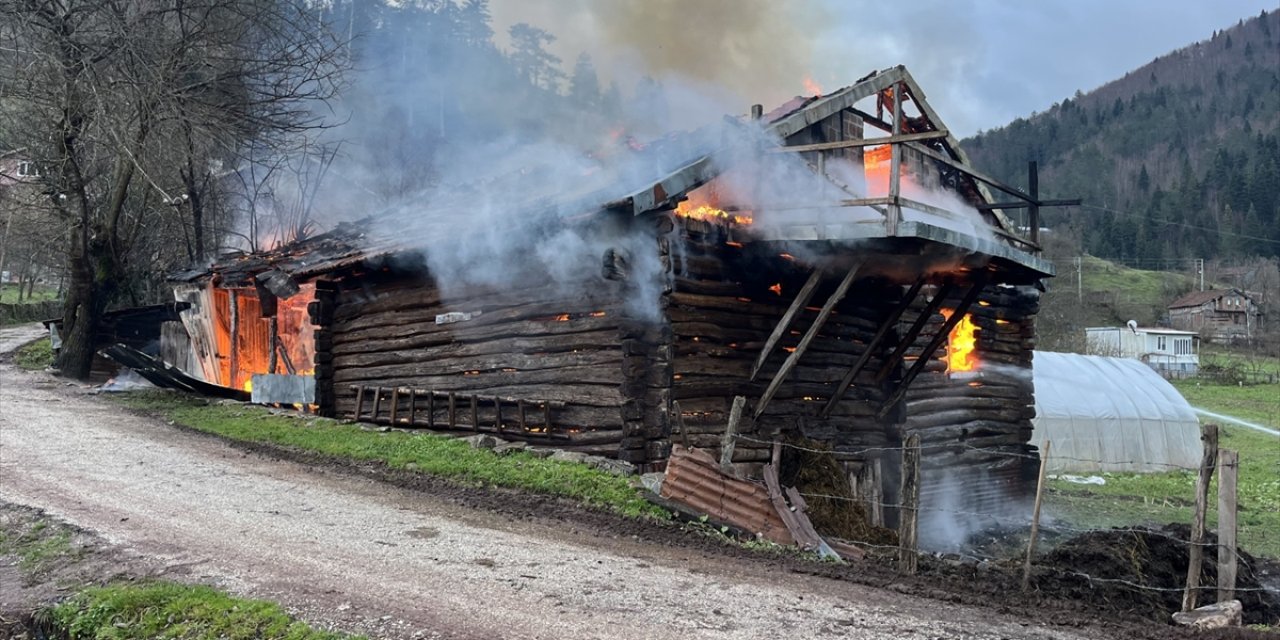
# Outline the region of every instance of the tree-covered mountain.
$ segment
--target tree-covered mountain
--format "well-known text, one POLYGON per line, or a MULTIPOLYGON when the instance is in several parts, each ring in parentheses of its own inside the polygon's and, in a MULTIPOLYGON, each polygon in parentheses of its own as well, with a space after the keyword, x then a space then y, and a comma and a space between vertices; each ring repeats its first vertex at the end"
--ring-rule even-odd
POLYGON ((1078 238, 1083 251, 1103 257, 1148 263, 1193 258, 1280 256, 1280 11, 1264 12, 1204 40, 1160 57, 1119 79, 1087 93, 1079 92, 1048 110, 965 140, 963 145, 975 165, 1015 185, 1025 184, 1028 160, 1039 161, 1041 192, 1045 197, 1081 197, 1085 206, 1045 211, 1043 223, 1056 234, 1078 238))

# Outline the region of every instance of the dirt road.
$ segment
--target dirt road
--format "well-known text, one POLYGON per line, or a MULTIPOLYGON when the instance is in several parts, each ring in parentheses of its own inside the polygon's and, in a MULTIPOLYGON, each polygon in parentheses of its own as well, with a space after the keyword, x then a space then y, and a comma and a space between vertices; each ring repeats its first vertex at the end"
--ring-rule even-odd
MULTIPOLYGON (((128 552, 151 558, 193 579, 214 583, 238 593, 278 601, 302 618, 328 626, 396 638, 979 638, 1084 638, 1059 630, 1048 630, 985 610, 940 603, 817 577, 778 574, 749 562, 703 557, 695 551, 657 547, 626 539, 601 538, 572 524, 509 522, 492 513, 458 507, 424 494, 245 453, 214 439, 181 431, 159 421, 133 416, 61 380, 0 365, 0 500, 46 509, 62 519, 96 532, 128 552)), ((0 329, 0 351, 18 341, 18 330, 0 329)))

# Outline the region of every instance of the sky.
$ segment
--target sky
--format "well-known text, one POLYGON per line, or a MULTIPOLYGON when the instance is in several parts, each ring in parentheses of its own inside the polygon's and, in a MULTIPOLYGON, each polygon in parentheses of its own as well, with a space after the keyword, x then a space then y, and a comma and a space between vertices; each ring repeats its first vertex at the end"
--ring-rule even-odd
POLYGON ((659 78, 673 95, 673 110, 690 113, 689 125, 723 113, 745 113, 753 102, 773 106, 804 92, 804 78, 810 77, 827 92, 852 83, 872 70, 904 64, 951 129, 962 137, 1044 110, 1079 90, 1089 91, 1164 54, 1203 39, 1245 18, 1280 9, 1278 0, 916 0, 905 2, 850 0, 491 0, 495 31, 503 35, 511 24, 523 21, 548 30, 559 38, 549 47, 570 71, 579 53, 588 52, 605 80, 616 80, 625 96, 643 74, 659 78))

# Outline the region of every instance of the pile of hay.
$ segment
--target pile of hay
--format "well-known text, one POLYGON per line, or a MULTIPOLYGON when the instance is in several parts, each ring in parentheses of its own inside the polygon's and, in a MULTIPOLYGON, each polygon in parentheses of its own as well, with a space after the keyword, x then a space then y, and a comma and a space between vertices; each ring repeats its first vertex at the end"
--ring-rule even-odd
POLYGON ((871 525, 863 504, 857 500, 843 469, 832 453, 829 445, 796 436, 787 439, 783 452, 779 467, 779 479, 782 485, 794 487, 802 493, 808 506, 807 513, 816 530, 821 534, 851 541, 880 545, 897 545, 897 531, 871 525))

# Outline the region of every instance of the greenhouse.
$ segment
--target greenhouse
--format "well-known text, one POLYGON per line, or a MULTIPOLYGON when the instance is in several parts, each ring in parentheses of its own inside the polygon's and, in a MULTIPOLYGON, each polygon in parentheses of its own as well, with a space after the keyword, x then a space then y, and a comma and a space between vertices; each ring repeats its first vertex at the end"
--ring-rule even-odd
POLYGON ((1149 367, 1138 360, 1036 351, 1034 355, 1033 373, 1036 413, 1032 443, 1038 446, 1051 441, 1048 471, 1052 473, 1107 472, 1159 472, 1181 468, 1196 469, 1202 453, 1198 420, 1191 407, 1175 388, 1149 367))

